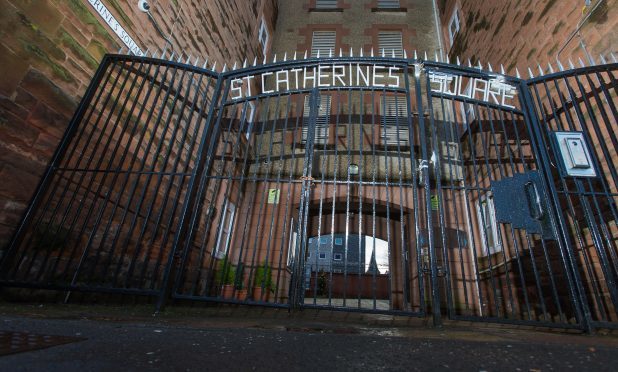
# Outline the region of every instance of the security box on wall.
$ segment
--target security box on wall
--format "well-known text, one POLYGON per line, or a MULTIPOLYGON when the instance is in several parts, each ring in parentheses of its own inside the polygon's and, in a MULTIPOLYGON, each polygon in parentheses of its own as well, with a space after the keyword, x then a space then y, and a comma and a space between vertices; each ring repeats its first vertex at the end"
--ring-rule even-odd
POLYGON ((565 175, 573 177, 596 177, 597 175, 589 148, 582 132, 576 132, 554 132, 554 138, 557 144, 558 156, 561 160, 562 164, 562 168, 565 175))

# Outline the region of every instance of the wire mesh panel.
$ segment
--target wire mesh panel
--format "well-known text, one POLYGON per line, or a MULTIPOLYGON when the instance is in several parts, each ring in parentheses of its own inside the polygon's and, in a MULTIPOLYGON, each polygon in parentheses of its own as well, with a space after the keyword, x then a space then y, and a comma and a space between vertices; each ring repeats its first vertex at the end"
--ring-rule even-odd
POLYGON ((206 132, 206 118, 214 91, 216 77, 171 63, 160 64, 136 58, 106 57, 82 103, 34 201, 31 211, 9 250, 0 274, 3 281, 15 285, 25 284, 63 289, 92 290, 117 290, 132 293, 155 294, 162 290, 166 269, 169 265, 174 243, 178 233, 180 215, 188 197, 188 189, 199 155, 199 149, 206 132))
POLYGON ((616 119, 618 102, 616 87, 616 65, 591 67, 547 77, 537 78, 530 82, 534 105, 542 128, 542 147, 548 149, 548 155, 552 165, 550 179, 557 193, 556 204, 561 213, 564 234, 573 253, 573 263, 581 281, 579 285, 583 297, 582 301, 588 309, 593 322, 601 326, 610 326, 618 320, 618 253, 616 220, 618 215, 617 200, 618 195, 617 184, 618 180, 616 150, 618 143, 616 119), (585 170, 588 162, 594 174, 573 173, 571 168, 570 148, 565 152, 565 143, 575 141, 575 145, 588 147, 584 164, 576 164, 579 169, 585 170), (583 136, 583 142, 578 141, 579 135, 583 136))
POLYGON ((443 303, 452 318, 519 323, 555 324, 575 328, 580 320, 572 290, 572 280, 567 262, 555 231, 553 214, 548 198, 549 193, 540 177, 542 170, 541 161, 534 143, 533 130, 525 113, 521 110, 516 83, 491 81, 491 77, 461 74, 437 76, 438 72, 429 70, 427 78, 428 108, 430 112, 431 146, 434 155, 432 180, 435 203, 431 206, 436 219, 433 223, 438 268, 444 279, 442 294, 443 303), (497 97, 500 93, 510 99, 506 105, 497 97), (496 99, 487 96, 492 90, 496 99), (446 89, 439 84, 454 88, 446 89))

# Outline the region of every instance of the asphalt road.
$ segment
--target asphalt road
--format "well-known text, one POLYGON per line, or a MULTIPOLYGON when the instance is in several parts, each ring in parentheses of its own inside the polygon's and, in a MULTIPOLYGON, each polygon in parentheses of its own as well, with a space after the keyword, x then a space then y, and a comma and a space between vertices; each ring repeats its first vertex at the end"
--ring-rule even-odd
POLYGON ((0 357, 0 371, 120 371, 143 370, 228 371, 359 371, 367 370, 422 371, 456 370, 467 371, 566 371, 571 370, 618 371, 618 350, 615 338, 598 340, 592 336, 572 335, 543 337, 528 333, 528 337, 501 337, 499 329, 497 337, 481 332, 450 332, 442 330, 409 329, 404 332, 383 328, 338 327, 335 323, 325 327, 316 327, 299 325, 285 326, 285 320, 278 326, 259 328, 259 320, 251 327, 230 327, 234 320, 226 319, 219 328, 216 322, 205 327, 149 321, 107 321, 83 319, 39 319, 10 315, 0 321, 0 331, 28 331, 32 333, 84 337, 83 341, 0 357))

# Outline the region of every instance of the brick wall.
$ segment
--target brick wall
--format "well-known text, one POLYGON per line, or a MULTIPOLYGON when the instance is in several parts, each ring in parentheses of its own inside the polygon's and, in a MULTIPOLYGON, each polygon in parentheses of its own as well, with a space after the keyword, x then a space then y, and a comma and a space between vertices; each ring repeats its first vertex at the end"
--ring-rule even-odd
MULTIPOLYGON (((474 62, 480 60, 485 67, 489 61, 494 67, 502 64, 510 73, 514 73, 516 67, 523 73, 529 66, 534 67, 539 63, 546 69, 548 61, 555 65, 557 54, 584 16, 592 10, 597 1, 592 1, 592 6, 585 9, 583 0, 540 0, 500 1, 438 0, 439 11, 445 48, 451 57, 460 56, 464 61, 469 58, 474 62), (448 28, 456 8, 459 12, 460 29, 452 43, 448 28)), ((588 51, 598 62, 599 54, 607 54, 618 51, 618 36, 615 31, 618 26, 618 0, 604 0, 581 29, 581 35, 588 51)), ((560 57, 564 66, 569 66, 566 62, 570 56, 575 63, 580 58, 588 63, 579 38, 575 37, 566 46, 560 57)))
MULTIPOLYGON (((0 176, 4 181, 0 183, 0 251, 5 247, 20 220, 53 153, 95 69, 105 53, 117 52, 122 44, 86 0, 0 0, 0 100, 0 176)), ((260 20, 263 16, 272 35, 277 11, 276 0, 233 0, 229 1, 201 0, 191 2, 184 0, 153 0, 151 4, 153 17, 166 35, 171 36, 173 50, 222 63, 262 55, 257 37, 260 20)), ((103 2, 143 51, 164 48, 165 42, 146 15, 137 9, 134 1, 103 0, 103 2)))

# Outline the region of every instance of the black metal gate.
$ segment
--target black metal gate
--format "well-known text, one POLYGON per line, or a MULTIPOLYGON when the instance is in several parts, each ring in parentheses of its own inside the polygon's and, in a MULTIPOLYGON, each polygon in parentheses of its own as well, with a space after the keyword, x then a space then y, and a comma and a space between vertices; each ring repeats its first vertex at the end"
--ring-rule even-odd
POLYGON ((295 60, 218 72, 155 58, 107 55, 83 99, 18 231, 1 260, 0 283, 4 286, 133 294, 157 297, 159 307, 170 298, 297 308, 314 308, 423 316, 431 314, 437 325, 444 314, 450 318, 580 328, 615 326, 617 318, 616 177, 616 64, 574 69, 527 80, 475 69, 416 59, 345 57, 295 60))

